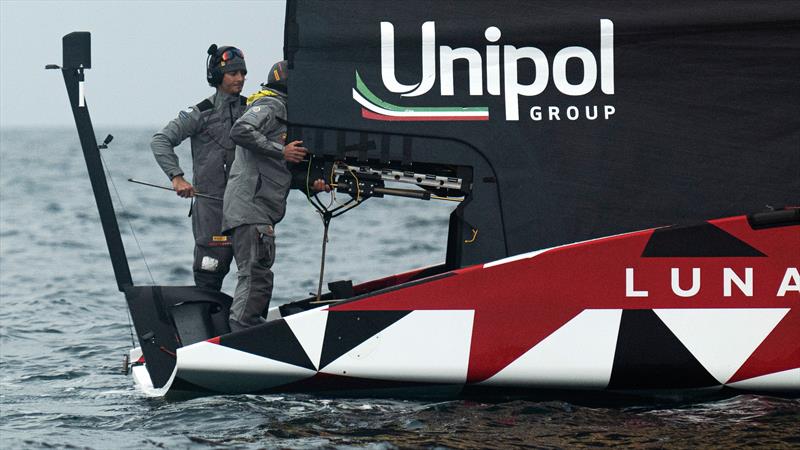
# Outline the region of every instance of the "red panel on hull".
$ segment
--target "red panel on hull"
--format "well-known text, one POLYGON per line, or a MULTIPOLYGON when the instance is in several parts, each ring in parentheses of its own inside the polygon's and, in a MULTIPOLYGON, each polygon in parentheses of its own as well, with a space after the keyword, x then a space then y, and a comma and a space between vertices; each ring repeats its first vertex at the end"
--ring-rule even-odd
POLYGON ((786 315, 729 381, 729 383, 740 381, 760 376, 792 369, 800 368, 800 307, 794 307, 786 315))
MULTIPOLYGON (((756 231, 751 229, 744 216, 709 222, 755 248, 767 257, 641 257, 653 230, 634 233, 551 249, 536 256, 489 267, 476 266, 456 271, 457 275, 331 307, 331 311, 402 310, 475 310, 467 382, 481 382, 501 370, 585 309, 756 308, 799 308, 800 293, 793 290, 778 298, 777 292, 788 268, 797 267, 800 244, 800 226, 787 226, 756 231), (753 270, 753 296, 747 296, 734 285, 728 298, 723 295, 723 270, 730 268, 741 278, 746 267, 753 270), (682 297, 673 292, 670 273, 673 268, 680 269, 680 284, 684 289, 692 284, 692 268, 700 268, 700 290, 692 296, 682 297), (634 289, 648 292, 646 297, 631 297, 626 291, 626 268, 634 268, 634 289)), ((762 346, 780 348, 788 354, 777 367, 797 367, 800 349, 798 314, 793 310, 762 346)), ((765 371, 756 358, 752 364, 765 371)))

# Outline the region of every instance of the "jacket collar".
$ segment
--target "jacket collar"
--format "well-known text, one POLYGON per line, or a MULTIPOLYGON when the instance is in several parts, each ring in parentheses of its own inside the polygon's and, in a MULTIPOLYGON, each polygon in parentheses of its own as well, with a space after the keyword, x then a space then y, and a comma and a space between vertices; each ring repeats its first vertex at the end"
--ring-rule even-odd
POLYGON ((262 88, 261 90, 251 95, 247 99, 247 104, 249 105, 261 98, 266 97, 276 97, 285 100, 287 96, 279 91, 267 88, 262 88))
POLYGON ((218 88, 212 99, 213 102, 216 107, 227 104, 235 102, 239 102, 241 97, 240 95, 232 94, 228 94, 218 88))

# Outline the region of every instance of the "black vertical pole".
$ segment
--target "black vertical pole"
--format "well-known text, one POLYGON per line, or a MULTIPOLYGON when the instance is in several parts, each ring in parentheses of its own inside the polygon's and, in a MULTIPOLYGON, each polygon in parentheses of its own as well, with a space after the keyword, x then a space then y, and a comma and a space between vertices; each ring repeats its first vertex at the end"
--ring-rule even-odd
POLYGON ((133 285, 132 279, 107 183, 96 139, 86 103, 82 96, 83 70, 91 67, 90 50, 90 32, 73 32, 63 37, 63 64, 62 71, 80 140, 92 187, 119 290, 124 292, 125 288, 133 285))

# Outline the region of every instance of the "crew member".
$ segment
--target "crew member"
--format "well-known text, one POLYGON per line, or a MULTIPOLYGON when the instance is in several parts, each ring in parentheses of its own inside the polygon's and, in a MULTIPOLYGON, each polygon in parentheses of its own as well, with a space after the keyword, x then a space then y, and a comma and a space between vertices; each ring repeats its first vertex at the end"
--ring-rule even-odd
MULTIPOLYGON (((300 140, 286 144, 287 61, 281 61, 273 65, 261 90, 248 98, 248 109, 231 130, 231 137, 236 144, 236 156, 224 195, 224 206, 223 233, 232 235, 234 253, 238 270, 238 280, 230 313, 231 331, 236 331, 265 322, 262 315, 268 309, 273 287, 273 274, 271 270, 275 257, 275 227, 285 214, 286 200, 290 186, 305 189, 307 182, 305 171, 294 180, 287 163, 300 163, 308 152, 300 140)), ((312 187, 315 191, 330 190, 323 180, 319 179, 314 182, 312 187)))
POLYGON ((182 111, 160 131, 153 136, 151 148, 159 165, 169 178, 178 196, 186 198, 194 197, 191 208, 192 226, 195 241, 193 271, 196 286, 220 291, 224 276, 228 273, 233 254, 229 238, 220 234, 222 219, 222 201, 194 196, 195 192, 222 199, 224 192, 228 173, 232 164, 235 152, 235 145, 230 137, 230 129, 246 108, 246 98, 240 95, 247 71, 243 53, 235 47, 211 45, 208 50, 206 79, 209 85, 215 88, 215 93, 201 102, 182 111), (193 170, 193 184, 186 180, 174 148, 187 138, 191 138, 191 146, 193 170))

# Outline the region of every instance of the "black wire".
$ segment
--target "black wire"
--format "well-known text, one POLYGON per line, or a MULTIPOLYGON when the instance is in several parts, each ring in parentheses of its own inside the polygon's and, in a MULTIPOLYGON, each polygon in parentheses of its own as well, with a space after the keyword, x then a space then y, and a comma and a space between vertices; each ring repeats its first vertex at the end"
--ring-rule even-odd
MULTIPOLYGON (((124 214, 125 217, 135 241, 152 283, 156 284, 140 244, 132 223, 128 214, 124 214)), ((120 205, 122 212, 125 213, 126 209, 114 181, 113 175, 101 152, 98 152, 101 158, 102 164, 107 174, 120 205)), ((128 319, 130 335, 132 344, 132 348, 135 348, 136 346, 133 334, 133 325, 130 310, 126 304, 126 311, 128 319)))

